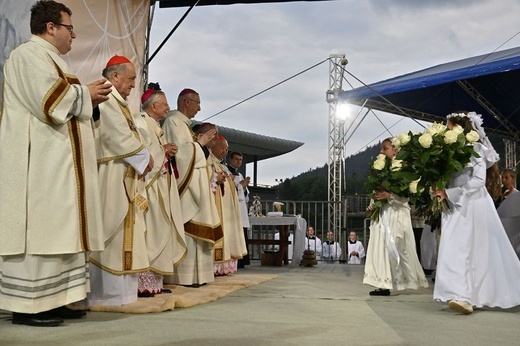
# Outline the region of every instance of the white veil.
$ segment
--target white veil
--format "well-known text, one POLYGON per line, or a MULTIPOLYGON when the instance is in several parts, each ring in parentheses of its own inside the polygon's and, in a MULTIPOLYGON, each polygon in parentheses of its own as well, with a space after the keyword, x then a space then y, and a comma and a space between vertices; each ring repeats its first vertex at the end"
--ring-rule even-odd
POLYGON ((489 140, 482 125, 483 124, 483 120, 481 115, 474 112, 470 112, 466 113, 453 113, 447 116, 448 119, 452 117, 467 117, 471 122, 473 129, 478 133, 480 141, 485 147, 486 149, 483 159, 485 160, 486 164, 486 168, 491 167, 494 163, 499 161, 500 157, 489 140))
POLYGON ((500 157, 494 148, 487 136, 483 127, 482 128, 483 121, 482 116, 473 112, 469 112, 468 117, 470 120, 474 129, 478 133, 481 142, 487 149, 485 153, 484 159, 486 163, 486 168, 491 167, 494 163, 499 161, 500 157))

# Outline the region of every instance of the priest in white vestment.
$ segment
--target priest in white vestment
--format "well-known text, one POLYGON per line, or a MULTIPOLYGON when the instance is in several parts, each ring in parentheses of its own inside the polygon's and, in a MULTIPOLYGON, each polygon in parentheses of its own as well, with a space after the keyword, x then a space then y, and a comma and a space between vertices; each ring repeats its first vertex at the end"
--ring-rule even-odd
POLYGON ((98 185, 92 117, 94 107, 108 99, 111 86, 102 79, 87 85, 81 85, 61 56, 71 50, 73 40, 76 36, 73 30, 70 9, 61 3, 37 2, 31 9, 31 39, 12 51, 4 66, 3 97, 0 114, 0 308, 13 312, 12 323, 36 326, 55 326, 63 323, 63 318, 78 318, 84 316, 86 312, 70 310, 64 306, 84 299, 89 289, 88 267, 86 252, 103 250, 102 223, 98 185))
POLYGON ((163 276, 174 274, 174 264, 179 264, 185 257, 187 252, 183 222, 177 184, 170 165, 171 161, 179 149, 175 144, 166 142, 160 122, 165 119, 170 108, 165 93, 159 90, 149 89, 143 93, 141 99, 143 111, 135 120, 145 145, 155 159, 153 168, 148 175, 146 187, 148 202, 148 211, 145 216, 146 230, 146 242, 150 264, 150 271, 138 273, 138 295, 144 297, 152 296, 163 291, 163 276))
MULTIPOLYGON (((248 238, 249 240, 248 231, 250 226, 249 219, 249 209, 248 211, 249 193, 248 186, 250 182, 250 177, 248 176, 244 178, 238 169, 242 166, 243 160, 243 154, 239 152, 235 151, 229 154, 228 163, 225 165, 233 176, 233 180, 235 184, 240 205, 240 213, 242 221, 244 237, 247 251, 248 249, 248 238)), ((249 254, 245 254, 238 262, 238 268, 242 268, 246 265, 250 265, 250 259, 249 254)))
POLYGON ((174 168, 178 176, 177 181, 180 197, 188 251, 186 258, 180 264, 176 266, 174 276, 165 276, 165 282, 170 283, 196 287, 214 281, 212 251, 214 244, 223 237, 223 234, 213 196, 210 190, 210 181, 206 167, 209 153, 205 145, 216 136, 215 128, 196 139, 190 126, 191 120, 200 111, 200 95, 192 89, 184 89, 179 95, 177 101, 177 110, 170 112, 163 124, 166 140, 177 145, 179 149, 176 155, 174 168))
POLYGON ((90 305, 114 305, 119 306, 137 301, 137 273, 148 270, 150 265, 147 253, 144 215, 147 210, 147 203, 144 177, 153 167, 153 158, 143 144, 132 115, 128 107, 127 99, 135 84, 136 73, 134 65, 125 57, 116 55, 109 60, 103 74, 114 86, 108 101, 100 105, 100 118, 96 123, 96 148, 98 160, 98 171, 103 218, 105 249, 101 252, 91 254, 90 259, 94 265, 91 270, 92 290, 88 297, 90 305))
POLYGON ((226 166, 220 162, 226 157, 228 150, 228 145, 227 140, 220 134, 214 145, 210 147, 210 155, 208 159, 210 166, 210 171, 216 184, 212 185, 212 193, 214 188, 215 199, 224 235, 224 237, 214 246, 214 275, 225 275, 233 273, 237 271, 238 259, 241 259, 247 252, 244 236, 240 211, 240 204, 238 200, 237 192, 233 178, 226 166))

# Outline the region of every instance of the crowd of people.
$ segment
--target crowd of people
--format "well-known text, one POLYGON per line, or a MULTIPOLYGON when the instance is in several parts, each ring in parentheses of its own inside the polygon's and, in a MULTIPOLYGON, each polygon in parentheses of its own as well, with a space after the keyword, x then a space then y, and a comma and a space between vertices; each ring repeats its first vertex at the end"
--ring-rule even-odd
POLYGON ((30 25, 32 38, 12 51, 4 66, 3 104, 0 120, 0 216, 2 220, 0 227, 0 308, 13 313, 12 323, 36 326, 58 326, 66 319, 86 316, 84 309, 70 309, 70 303, 83 307, 97 305, 120 306, 134 302, 140 297, 149 297, 166 292, 164 283, 197 287, 213 282, 215 275, 233 274, 247 255, 244 227, 248 227, 246 198, 249 181, 238 172, 242 162, 242 153, 233 152, 227 165, 228 143, 213 124, 205 123, 193 128, 191 122, 200 109, 200 96, 194 89, 184 89, 178 94, 176 111, 171 111, 166 95, 154 82, 141 96, 141 113, 131 110, 128 102, 137 78, 135 66, 128 57, 116 55, 109 59, 101 74, 103 78, 83 86, 61 56, 69 52, 76 37, 69 7, 54 1, 38 1, 31 9, 30 25))

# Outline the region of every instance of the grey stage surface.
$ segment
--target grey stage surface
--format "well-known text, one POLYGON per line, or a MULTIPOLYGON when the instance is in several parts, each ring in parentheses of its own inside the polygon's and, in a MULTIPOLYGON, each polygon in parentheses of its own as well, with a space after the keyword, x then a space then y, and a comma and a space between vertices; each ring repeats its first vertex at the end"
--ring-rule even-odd
POLYGON ((0 345, 456 345, 518 345, 520 338, 520 307, 507 310, 493 309, 480 309, 468 316, 452 312, 445 306, 432 301, 433 287, 412 291, 394 292, 388 297, 369 297, 368 292, 371 288, 362 284, 363 266, 340 264, 320 264, 316 267, 263 267, 255 260, 252 265, 240 270, 238 274, 271 273, 279 274, 278 278, 250 288, 240 290, 214 302, 189 308, 155 314, 135 315, 112 313, 89 312, 86 318, 79 320, 67 320, 61 327, 43 328, 11 325, 11 314, 0 310, 0 345))

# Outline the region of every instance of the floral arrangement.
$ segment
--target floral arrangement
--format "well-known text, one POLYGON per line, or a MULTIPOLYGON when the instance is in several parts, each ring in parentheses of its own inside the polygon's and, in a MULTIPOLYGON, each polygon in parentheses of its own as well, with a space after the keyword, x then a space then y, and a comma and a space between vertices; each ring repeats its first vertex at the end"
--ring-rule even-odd
POLYGON ((375 201, 371 209, 367 210, 367 216, 376 222, 379 218, 380 208, 389 201, 385 200, 375 200, 375 192, 383 190, 401 196, 406 196, 414 200, 421 195, 417 193, 417 183, 419 178, 419 174, 412 174, 410 168, 405 168, 406 162, 398 158, 391 159, 380 153, 372 164, 367 181, 365 186, 373 193, 369 196, 375 201))
MULTIPOLYGON (((375 200, 375 191, 384 190, 402 197, 409 197, 409 204, 414 204, 418 215, 425 217, 427 221, 431 221, 439 217, 448 206, 445 200, 441 202, 438 197, 432 199, 430 194, 433 189, 439 190, 444 189, 454 173, 461 171, 465 165, 469 163, 472 156, 479 157, 473 148, 473 144, 480 139, 477 131, 471 131, 465 135, 463 129, 457 125, 451 130, 441 123, 434 123, 422 132, 414 132, 402 133, 392 139, 392 145, 400 151, 394 159, 390 159, 381 153, 372 164, 366 185, 370 191, 374 191, 370 196, 375 200)), ((372 209, 367 211, 367 215, 373 220, 378 220, 380 208, 388 201, 375 201, 372 209)), ((463 117, 468 115, 464 113, 454 113, 447 117, 458 116, 463 117)))
MULTIPOLYGON (((464 135, 464 131, 458 124, 451 130, 441 123, 434 123, 422 132, 413 132, 403 133, 394 138, 392 142, 395 148, 400 150, 395 158, 405 162, 399 176, 405 181, 410 181, 409 189, 412 195, 416 194, 414 201, 410 200, 410 204, 415 204, 417 213, 429 220, 439 217, 448 206, 444 199, 441 203, 438 197, 432 199, 430 195, 431 189, 439 190, 444 189, 454 173, 461 171, 465 165, 469 163, 472 156, 478 156, 473 147, 474 143, 479 140, 479 135, 474 130, 464 135)), ((453 114, 450 116, 466 116, 462 114, 453 114)))

